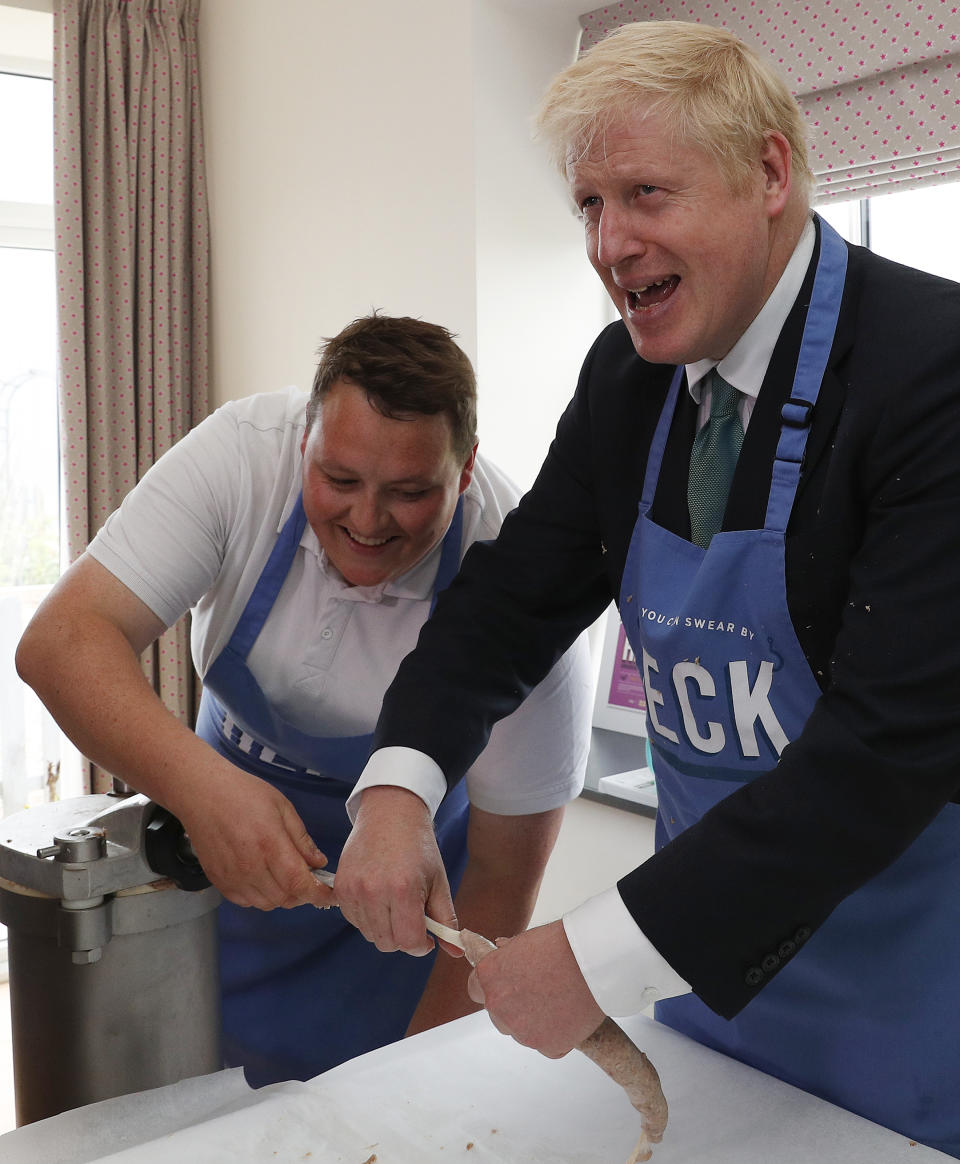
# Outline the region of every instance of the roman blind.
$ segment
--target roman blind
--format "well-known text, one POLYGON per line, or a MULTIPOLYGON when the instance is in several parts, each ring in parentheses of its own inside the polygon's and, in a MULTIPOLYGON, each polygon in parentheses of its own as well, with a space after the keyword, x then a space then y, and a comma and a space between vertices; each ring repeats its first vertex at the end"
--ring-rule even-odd
POLYGON ((581 53, 620 25, 647 20, 679 19, 724 27, 769 57, 787 81, 807 119, 812 163, 817 180, 815 202, 879 195, 912 182, 935 183, 960 179, 960 2, 954 0, 763 0, 638 0, 599 7, 581 16, 581 53))

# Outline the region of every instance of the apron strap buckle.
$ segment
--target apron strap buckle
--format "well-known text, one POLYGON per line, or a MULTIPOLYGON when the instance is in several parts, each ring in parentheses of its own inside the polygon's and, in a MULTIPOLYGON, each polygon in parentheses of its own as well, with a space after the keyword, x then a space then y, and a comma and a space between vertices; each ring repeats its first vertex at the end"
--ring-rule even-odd
POLYGON ((814 403, 798 397, 793 396, 782 406, 781 413, 782 422, 790 427, 801 429, 810 427, 814 403))

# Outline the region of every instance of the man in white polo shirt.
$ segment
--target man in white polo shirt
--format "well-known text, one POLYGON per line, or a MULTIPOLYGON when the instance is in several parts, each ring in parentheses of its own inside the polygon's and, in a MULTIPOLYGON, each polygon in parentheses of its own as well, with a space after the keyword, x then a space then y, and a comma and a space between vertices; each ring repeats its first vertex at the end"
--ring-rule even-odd
MULTIPOLYGON (((500 471, 476 453, 475 379, 469 361, 445 329, 421 321, 376 315, 356 321, 325 345, 310 398, 295 389, 230 402, 202 423, 150 469, 40 608, 17 652, 21 670, 86 756, 171 810, 183 823, 206 873, 227 899, 220 911, 225 1060, 243 1065, 252 1084, 311 1076, 351 1056, 472 1009, 463 965, 446 958, 433 962, 377 952, 335 910, 317 911, 332 899, 310 870, 337 863, 349 826, 343 805, 367 757, 382 695, 470 543, 495 537, 519 493, 500 471), (193 609, 193 656, 205 686, 196 735, 166 711, 140 674, 136 655, 187 610, 193 609)), ((477 930, 516 934, 526 926, 564 807, 581 787, 588 743, 591 684, 585 642, 561 658, 530 700, 496 729, 488 746, 437 816, 436 833, 461 913, 477 930)))

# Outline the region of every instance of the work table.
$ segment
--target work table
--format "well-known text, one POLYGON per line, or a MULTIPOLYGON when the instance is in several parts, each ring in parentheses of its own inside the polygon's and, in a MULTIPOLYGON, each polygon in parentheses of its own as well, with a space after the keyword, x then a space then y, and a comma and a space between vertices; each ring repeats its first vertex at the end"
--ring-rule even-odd
MULTIPOLYGON (((0 1158, 7 1164, 166 1164, 178 1159, 197 1164, 263 1164, 270 1161, 339 1164, 449 1164, 454 1161, 506 1164, 624 1164, 639 1134, 639 1117, 618 1087, 576 1051, 561 1060, 549 1060, 497 1033, 483 1012, 361 1057, 305 1083, 285 1083, 253 1092, 237 1069, 79 1109, 0 1136, 0 1158)), ((642 1015, 621 1023, 658 1068, 671 1111, 665 1140, 654 1149, 653 1164, 945 1164, 951 1159, 708 1049, 642 1015)))

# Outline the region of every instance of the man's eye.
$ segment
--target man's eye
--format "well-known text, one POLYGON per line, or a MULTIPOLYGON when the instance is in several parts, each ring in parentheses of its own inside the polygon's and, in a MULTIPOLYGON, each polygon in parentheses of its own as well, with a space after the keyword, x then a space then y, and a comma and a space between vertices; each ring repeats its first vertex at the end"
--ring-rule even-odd
POLYGON ((578 201, 578 208, 579 216, 584 218, 595 216, 598 211, 602 208, 602 200, 597 196, 589 196, 578 201))
POLYGON ((637 189, 642 196, 647 197, 655 193, 660 189, 657 186, 648 184, 641 184, 637 189))
POLYGON ((397 495, 403 500, 412 501, 419 500, 427 494, 428 490, 426 489, 419 489, 417 490, 398 490, 397 495))

